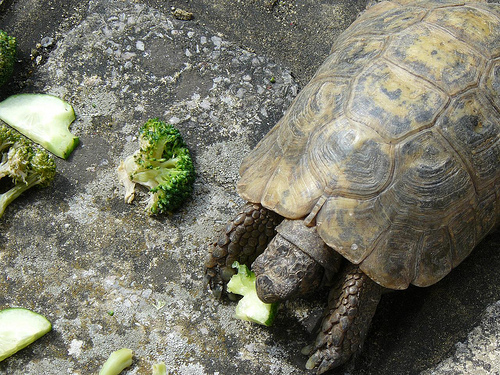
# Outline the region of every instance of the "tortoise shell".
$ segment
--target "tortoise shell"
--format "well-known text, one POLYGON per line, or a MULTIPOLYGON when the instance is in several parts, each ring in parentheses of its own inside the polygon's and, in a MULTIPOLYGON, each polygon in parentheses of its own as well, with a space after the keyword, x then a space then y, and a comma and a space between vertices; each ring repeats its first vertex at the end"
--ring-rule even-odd
POLYGON ((388 288, 403 289, 410 285, 426 286, 437 282, 469 255, 476 244, 500 223, 500 5, 483 2, 421 1, 384 1, 368 9, 339 37, 330 54, 308 85, 303 88, 281 120, 242 162, 238 190, 244 199, 264 206, 287 218, 305 220, 306 224, 315 226, 325 243, 355 264, 373 280, 388 288))

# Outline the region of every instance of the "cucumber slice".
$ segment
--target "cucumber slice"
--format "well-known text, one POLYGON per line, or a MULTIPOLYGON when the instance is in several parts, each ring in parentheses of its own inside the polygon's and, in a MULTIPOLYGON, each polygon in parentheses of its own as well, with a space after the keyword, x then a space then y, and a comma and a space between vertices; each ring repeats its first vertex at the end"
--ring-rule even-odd
POLYGON ((227 290, 232 293, 244 296, 239 301, 236 307, 235 317, 244 320, 267 326, 271 326, 277 314, 279 303, 274 303, 270 304, 262 302, 257 295, 256 286, 256 275, 245 265, 234 262, 232 267, 238 269, 238 271, 230 280, 227 285, 227 290))
POLYGON ((28 138, 37 143, 60 158, 66 159, 79 143, 79 138, 73 135, 69 130, 69 125, 75 120, 75 114, 71 105, 63 100, 54 96, 46 94, 17 94, 9 97, 0 103, 0 119, 7 123, 28 138))
POLYGON ((132 350, 126 348, 122 348, 111 353, 107 360, 103 365, 98 375, 117 375, 121 373, 124 369, 132 365, 133 354, 132 350))
POLYGON ((152 369, 152 375, 167 375, 167 371, 166 366, 164 362, 160 362, 160 363, 153 364, 152 369))
POLYGON ((52 329, 51 324, 44 316, 29 310, 22 308, 10 308, 0 311, 0 361, 2 361, 30 344, 47 333, 52 329))

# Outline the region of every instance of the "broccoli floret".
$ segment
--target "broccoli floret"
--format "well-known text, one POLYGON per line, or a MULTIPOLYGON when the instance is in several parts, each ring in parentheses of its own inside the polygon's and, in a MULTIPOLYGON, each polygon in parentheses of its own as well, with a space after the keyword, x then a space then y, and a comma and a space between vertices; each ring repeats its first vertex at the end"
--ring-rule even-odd
POLYGON ((182 138, 178 129, 171 125, 157 119, 149 119, 139 130, 139 143, 140 149, 125 159, 118 168, 118 177, 125 187, 125 201, 131 204, 135 195, 135 185, 139 184, 149 188, 150 195, 147 204, 146 210, 151 214, 170 213, 176 210, 192 193, 195 176, 194 166, 188 149, 182 138))
POLYGON ((3 125, 0 125, 0 155, 3 155, 4 150, 8 149, 11 145, 12 145, 20 138, 18 134, 13 130, 3 125))
POLYGON ((256 286, 256 275, 245 265, 234 262, 235 263, 231 266, 238 269, 238 271, 230 280, 227 285, 227 290, 232 293, 238 294, 244 297, 237 303, 235 316, 240 319, 256 323, 267 326, 270 326, 273 322, 279 307, 279 303, 274 303, 270 304, 262 302, 257 295, 256 286))
POLYGON ((14 65, 15 61, 17 44, 15 38, 8 35, 5 31, 0 30, 0 86, 6 83, 10 78, 13 72, 14 65))
POLYGON ((22 181, 24 183, 28 174, 30 156, 31 158, 32 149, 28 142, 21 138, 12 143, 7 152, 2 154, 2 158, 0 164, 0 178, 9 176, 13 179, 15 183, 22 181))
POLYGON ((48 186, 54 178, 56 173, 56 165, 54 161, 45 150, 36 147, 29 141, 5 126, 0 126, 0 147, 1 153, 0 172, 0 176, 2 184, 7 189, 2 193, 0 193, 0 217, 2 216, 7 206, 21 194, 36 185, 43 187, 48 186), (6 178, 10 179, 9 184, 4 183, 6 178))

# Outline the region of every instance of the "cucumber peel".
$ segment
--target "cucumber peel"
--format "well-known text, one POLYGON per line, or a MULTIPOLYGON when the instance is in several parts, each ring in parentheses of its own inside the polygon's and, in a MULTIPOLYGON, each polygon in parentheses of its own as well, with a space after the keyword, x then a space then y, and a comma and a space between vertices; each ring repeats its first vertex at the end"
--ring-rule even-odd
POLYGON ((75 119, 75 113, 71 105, 65 101, 52 95, 44 94, 17 94, 9 97, 0 103, 0 119, 15 129, 34 142, 40 145, 60 158, 67 159, 79 142, 79 138, 73 135, 69 130, 69 126, 75 119))
POLYGON ((30 344, 50 331, 52 327, 50 322, 44 316, 24 308, 8 308, 0 311, 0 361, 2 361, 30 344))
POLYGON ((238 271, 230 280, 227 285, 227 290, 232 293, 238 294, 243 296, 238 303, 236 307, 235 316, 240 319, 268 326, 272 325, 279 307, 279 303, 274 303, 270 304, 262 302, 257 295, 256 286, 256 275, 245 265, 234 262, 232 267, 238 269, 238 271))

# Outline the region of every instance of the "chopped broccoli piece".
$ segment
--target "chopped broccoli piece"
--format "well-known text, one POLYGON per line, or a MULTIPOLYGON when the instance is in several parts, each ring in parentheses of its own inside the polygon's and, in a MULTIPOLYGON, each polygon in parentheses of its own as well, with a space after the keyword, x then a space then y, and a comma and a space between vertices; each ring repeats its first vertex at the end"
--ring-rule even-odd
POLYGON ((3 154, 0 163, 0 179, 9 175, 15 182, 26 182, 26 178, 28 174, 29 161, 32 153, 32 147, 28 142, 21 138, 14 142, 9 148, 6 153, 3 154))
POLYGON ((111 353, 107 360, 103 365, 98 375, 117 375, 121 373, 127 367, 131 366, 132 362, 133 354, 132 350, 126 348, 122 348, 111 353))
POLYGON ((8 128, 4 125, 0 125, 0 178, 8 178, 10 179, 9 184, 5 184, 3 179, 1 184, 7 189, 2 193, 0 193, 0 217, 2 216, 7 206, 21 194, 36 185, 43 187, 48 186, 54 178, 56 173, 56 165, 54 161, 45 150, 36 147, 29 141, 16 132, 8 128))
POLYGON ((257 295, 256 286, 256 277, 254 272, 250 271, 246 265, 241 265, 237 262, 234 262, 232 267, 238 269, 238 271, 230 280, 227 285, 227 290, 232 293, 238 294, 244 297, 237 303, 235 316, 240 319, 249 321, 263 325, 270 326, 273 322, 279 307, 279 303, 274 303, 270 304, 262 302, 257 295))
POLYGON ((13 72, 16 54, 16 48, 17 44, 15 38, 8 35, 5 31, 0 30, 0 86, 6 83, 10 78, 13 72))
POLYGON ((79 142, 79 138, 73 135, 69 130, 69 125, 75 120, 75 114, 71 105, 65 101, 54 96, 46 94, 19 94, 11 96, 0 103, 0 119, 7 123, 28 138, 37 143, 60 158, 67 159, 79 142))
POLYGON ((171 125, 157 119, 149 119, 139 130, 139 143, 140 149, 125 159, 118 168, 118 177, 125 187, 125 201, 130 204, 134 199, 136 183, 151 189, 146 210, 151 214, 170 213, 176 210, 192 193, 195 176, 194 166, 188 149, 178 129, 171 125))

